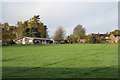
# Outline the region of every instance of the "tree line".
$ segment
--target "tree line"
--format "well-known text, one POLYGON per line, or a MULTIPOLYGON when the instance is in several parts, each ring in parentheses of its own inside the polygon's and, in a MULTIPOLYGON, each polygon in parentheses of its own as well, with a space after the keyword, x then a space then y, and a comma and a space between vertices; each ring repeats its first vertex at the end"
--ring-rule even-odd
MULTIPOLYGON (((68 38, 65 40, 69 40, 69 43, 78 43, 78 42, 80 39, 85 37, 86 31, 84 27, 82 25, 78 24, 75 28, 74 26, 73 34, 72 34, 66 37, 68 38)), ((63 27, 59 26, 55 32, 54 35, 54 40, 59 41, 59 43, 64 40, 65 36, 65 32, 66 33, 63 27)))
POLYGON ((114 34, 116 36, 120 36, 120 30, 117 29, 113 31, 108 34, 107 32, 104 34, 98 34, 100 33, 96 34, 90 34, 86 35, 86 30, 84 26, 83 28, 83 26, 79 24, 75 26, 73 30, 73 33, 70 35, 66 37, 66 39, 64 39, 65 37, 65 33, 66 33, 63 27, 61 27, 61 26, 57 28, 55 33, 54 34, 54 40, 59 41, 59 43, 64 40, 70 41, 67 43, 80 43, 80 39, 84 39, 86 42, 87 43, 106 43, 106 41, 105 37, 109 37, 111 35, 109 34, 114 34))
POLYGON ((6 23, 1 24, 1 27, 0 27, 2 30, 2 40, 3 44, 13 44, 14 42, 13 41, 14 39, 18 39, 24 37, 33 37, 46 38, 48 36, 48 32, 47 29, 48 29, 46 25, 40 21, 40 16, 38 15, 34 15, 32 18, 23 22, 19 21, 17 23, 15 26, 10 26, 9 23, 6 22, 6 23))
MULTIPOLYGON (((2 37, 2 40, 3 44, 14 44, 14 41, 13 40, 22 38, 23 37, 34 37, 43 38, 47 38, 49 37, 48 33, 48 29, 46 25, 42 22, 41 23, 40 16, 41 15, 34 15, 33 17, 28 20, 21 22, 22 21, 18 21, 16 25, 12 26, 14 25, 10 26, 9 23, 6 22, 2 24, 1 22, 0 25, 0 31, 1 29, 0 33, 2 37)), ((83 26, 79 24, 75 26, 71 35, 66 36, 68 37, 65 36, 66 32, 64 28, 61 26, 58 27, 55 32, 53 36, 53 38, 56 42, 57 40, 59 44, 60 43, 64 40, 70 41, 68 42, 70 43, 79 43, 80 41, 80 39, 84 39, 88 42, 86 43, 100 43, 101 41, 105 41, 103 40, 99 40, 94 37, 96 36, 90 35, 86 35, 86 30, 84 26, 83 28, 83 26)), ((116 30, 112 32, 113 34, 120 35, 120 30, 116 30)))

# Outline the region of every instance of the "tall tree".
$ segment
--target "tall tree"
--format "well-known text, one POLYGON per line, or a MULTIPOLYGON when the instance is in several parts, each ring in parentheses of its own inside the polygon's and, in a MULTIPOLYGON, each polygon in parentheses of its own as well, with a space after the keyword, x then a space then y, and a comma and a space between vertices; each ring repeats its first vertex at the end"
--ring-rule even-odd
POLYGON ((9 26, 8 22, 6 22, 2 24, 2 27, 7 30, 9 30, 9 26))
POLYGON ((17 39, 22 37, 23 35, 23 31, 26 26, 25 24, 19 21, 18 20, 16 27, 17 25, 17 29, 14 30, 14 31, 16 35, 16 37, 17 39))
POLYGON ((61 42, 65 36, 65 29, 64 31, 63 27, 59 26, 55 32, 54 35, 54 40, 58 40, 57 41, 61 42))
POLYGON ((39 33, 41 33, 41 37, 44 38, 46 38, 47 34, 45 33, 47 33, 47 29, 48 29, 46 25, 45 25, 41 22, 40 21, 38 28, 39 33))
POLYGON ((84 38, 85 36, 86 31, 84 27, 82 25, 78 25, 74 28, 73 33, 73 35, 78 38, 78 42, 80 39, 80 38, 84 38))
POLYGON ((10 26, 7 22, 2 24, 1 30, 2 29, 3 30, 2 33, 3 41, 6 42, 10 42, 14 40, 12 39, 18 39, 24 37, 22 36, 31 37, 35 37, 46 38, 48 35, 47 30, 47 26, 43 24, 40 20, 39 15, 35 15, 29 20, 27 20, 23 22, 18 21, 20 22, 17 22, 16 26, 10 26))
POLYGON ((28 27, 24 27, 23 34, 25 36, 33 37, 37 37, 46 38, 47 34, 46 30, 47 32, 47 26, 45 25, 41 22, 39 17, 41 17, 39 15, 35 15, 29 20, 27 21, 29 22, 26 22, 22 23, 28 27))
POLYGON ((13 35, 14 26, 9 26, 9 24, 7 23, 3 23, 2 28, 2 36, 3 46, 5 44, 6 45, 10 44, 14 41, 12 40, 16 38, 14 34, 13 35))

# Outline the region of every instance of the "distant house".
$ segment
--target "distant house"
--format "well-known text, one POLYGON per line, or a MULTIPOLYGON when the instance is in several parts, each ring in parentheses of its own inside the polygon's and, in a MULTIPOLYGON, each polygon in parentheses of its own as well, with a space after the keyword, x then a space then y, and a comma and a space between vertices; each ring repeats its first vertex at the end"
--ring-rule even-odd
POLYGON ((109 42, 112 43, 118 43, 120 39, 120 35, 115 35, 111 33, 109 36, 109 42))
POLYGON ((22 44, 23 39, 21 38, 13 40, 16 44, 22 44))
POLYGON ((99 43, 104 42, 117 43, 120 41, 120 35, 114 35, 113 33, 105 34, 101 34, 97 33, 99 34, 91 34, 94 38, 95 39, 99 41, 101 42, 99 43))
POLYGON ((99 34, 101 33, 96 34, 94 33, 90 33, 92 34, 88 34, 91 36, 92 40, 91 44, 92 43, 104 43, 108 42, 109 37, 108 33, 104 34, 99 34))
POLYGON ((54 42, 50 39, 48 38, 38 38, 28 37, 24 37, 19 39, 17 39, 13 41, 17 44, 50 44, 54 42))
POLYGON ((99 34, 92 34, 92 36, 96 39, 102 41, 100 40, 107 39, 108 35, 109 34, 101 34, 97 33, 99 34))
POLYGON ((69 40, 53 40, 53 43, 56 44, 68 44, 69 42, 69 40))
POLYGON ((86 43, 88 41, 85 39, 80 39, 80 43, 86 43))
POLYGON ((60 40, 54 40, 54 44, 61 44, 63 42, 60 40))

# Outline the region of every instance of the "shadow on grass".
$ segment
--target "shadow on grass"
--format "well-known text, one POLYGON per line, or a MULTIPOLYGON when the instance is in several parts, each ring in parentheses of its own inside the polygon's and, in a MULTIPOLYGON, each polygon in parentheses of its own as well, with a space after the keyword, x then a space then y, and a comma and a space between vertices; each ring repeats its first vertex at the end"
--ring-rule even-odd
POLYGON ((93 80, 94 79, 96 80, 96 78, 101 80, 101 78, 105 78, 105 80, 107 79, 108 80, 116 79, 117 80, 118 76, 118 69, 116 68, 107 67, 97 68, 51 68, 45 67, 47 68, 37 67, 3 67, 3 75, 2 73, 3 79, 11 79, 15 78, 19 79, 22 78, 22 80, 23 80, 24 77, 26 79, 24 80, 29 79, 38 78, 38 80, 41 79, 39 80, 44 79, 49 79, 54 80, 51 78, 67 78, 65 79, 70 78, 79 78, 77 79, 82 78, 79 80, 84 80, 82 79, 86 80, 89 79, 93 80))

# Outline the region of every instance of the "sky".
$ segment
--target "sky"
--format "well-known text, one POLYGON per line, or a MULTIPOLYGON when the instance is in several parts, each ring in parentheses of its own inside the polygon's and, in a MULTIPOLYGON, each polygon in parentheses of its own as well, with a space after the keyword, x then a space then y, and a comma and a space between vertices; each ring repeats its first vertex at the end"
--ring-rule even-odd
POLYGON ((87 34, 92 33, 104 33, 112 31, 118 28, 118 3, 116 2, 53 2, 55 1, 49 2, 50 1, 42 2, 36 2, 32 0, 32 2, 16 2, 12 1, 14 2, 9 2, 6 1, 2 2, 2 23, 5 22, 7 22, 11 24, 11 25, 15 25, 17 22, 18 21, 24 21, 29 19, 33 16, 36 15, 40 15, 41 20, 46 26, 47 24, 49 35, 52 36, 54 34, 58 26, 62 26, 65 30, 66 32, 66 36, 67 36, 73 33, 73 30, 75 26, 79 24, 83 26, 86 30, 86 32, 87 34))

